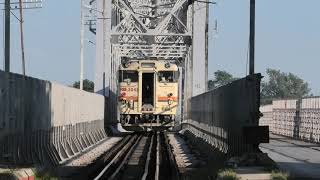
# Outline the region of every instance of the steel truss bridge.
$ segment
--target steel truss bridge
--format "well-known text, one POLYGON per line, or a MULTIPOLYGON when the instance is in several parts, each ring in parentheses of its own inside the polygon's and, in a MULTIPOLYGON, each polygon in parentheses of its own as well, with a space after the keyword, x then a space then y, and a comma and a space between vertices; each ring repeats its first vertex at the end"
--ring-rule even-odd
MULTIPOLYGON (((182 75, 180 79, 180 104, 190 97, 203 93, 207 90, 207 55, 208 7, 208 3, 186 0, 114 0, 110 1, 104 0, 96 0, 90 2, 90 11, 94 18, 89 21, 90 30, 96 34, 96 43, 97 47, 96 54, 95 91, 107 96, 110 104, 111 112, 116 112, 117 95, 118 91, 117 86, 117 71, 120 63, 130 60, 146 60, 155 59, 161 61, 175 61, 180 67, 180 71, 182 75)), ((182 114, 187 105, 184 107, 179 107, 180 112, 182 114)), ((117 119, 115 113, 111 119, 117 119)))

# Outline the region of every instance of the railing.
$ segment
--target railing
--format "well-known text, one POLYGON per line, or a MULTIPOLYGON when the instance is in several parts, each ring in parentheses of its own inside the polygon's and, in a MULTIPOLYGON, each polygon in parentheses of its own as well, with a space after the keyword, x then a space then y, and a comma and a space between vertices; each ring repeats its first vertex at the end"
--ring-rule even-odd
POLYGON ((268 127, 259 127, 258 123, 260 115, 259 109, 260 99, 260 86, 261 74, 249 76, 195 97, 190 98, 191 105, 188 114, 183 116, 182 129, 190 132, 197 137, 199 137, 216 148, 225 153, 234 155, 243 153, 244 152, 252 152, 258 150, 258 144, 262 142, 268 142, 268 127))
POLYGON ((92 147, 103 140, 106 136, 104 129, 104 97, 99 95, 56 84, 46 81, 11 73, 6 73, 0 70, 0 162, 13 165, 18 164, 45 164, 43 163, 57 164, 62 163, 79 154, 84 150, 92 147))

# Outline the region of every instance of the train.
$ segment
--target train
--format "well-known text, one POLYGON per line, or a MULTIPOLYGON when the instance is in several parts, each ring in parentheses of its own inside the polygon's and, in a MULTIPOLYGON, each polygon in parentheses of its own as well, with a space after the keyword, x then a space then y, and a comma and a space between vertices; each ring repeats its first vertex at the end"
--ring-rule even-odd
POLYGON ((127 130, 139 131, 140 130, 144 131, 150 129, 167 129, 173 127, 178 106, 179 94, 179 77, 180 75, 178 65, 172 62, 152 60, 145 60, 141 61, 129 61, 125 63, 121 63, 119 70, 119 94, 118 103, 120 115, 120 121, 123 128, 127 130))

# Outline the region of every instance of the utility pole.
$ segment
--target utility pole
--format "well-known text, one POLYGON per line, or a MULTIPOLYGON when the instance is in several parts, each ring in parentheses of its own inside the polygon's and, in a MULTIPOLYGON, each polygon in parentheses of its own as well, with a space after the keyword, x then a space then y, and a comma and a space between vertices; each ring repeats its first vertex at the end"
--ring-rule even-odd
POLYGON ((4 31, 5 38, 4 36, 5 41, 4 46, 4 54, 5 60, 4 62, 5 72, 10 72, 10 30, 11 30, 10 26, 10 22, 11 18, 10 16, 12 12, 10 11, 19 10, 20 10, 20 20, 17 16, 13 16, 20 22, 21 40, 22 61, 22 72, 24 76, 26 74, 25 69, 25 55, 24 48, 23 27, 23 21, 24 23, 23 16, 23 9, 33 9, 42 8, 42 0, 4 0, 4 3, 0 3, 1 9, 5 9, 5 17, 4 24, 5 28, 4 31), (11 7, 12 4, 12 9, 11 7))
POLYGON ((21 45, 22 65, 22 73, 24 77, 26 75, 25 66, 25 59, 24 46, 24 42, 23 27, 23 7, 22 2, 23 4, 22 0, 19 0, 20 18, 20 31, 21 45))
POLYGON ((252 75, 255 73, 255 0, 250 0, 250 36, 249 34, 250 47, 249 54, 250 52, 249 61, 250 61, 249 66, 249 74, 252 75))
POLYGON ((4 51, 5 57, 5 72, 10 72, 10 8, 11 10, 10 4, 10 0, 5 0, 5 53, 4 51))
POLYGON ((81 0, 81 10, 80 8, 81 14, 80 16, 81 20, 81 25, 80 29, 81 27, 80 38, 80 90, 83 90, 83 81, 84 75, 82 74, 84 74, 83 70, 84 72, 84 66, 83 68, 84 64, 84 30, 85 26, 84 19, 84 10, 83 8, 84 4, 84 0, 81 0))

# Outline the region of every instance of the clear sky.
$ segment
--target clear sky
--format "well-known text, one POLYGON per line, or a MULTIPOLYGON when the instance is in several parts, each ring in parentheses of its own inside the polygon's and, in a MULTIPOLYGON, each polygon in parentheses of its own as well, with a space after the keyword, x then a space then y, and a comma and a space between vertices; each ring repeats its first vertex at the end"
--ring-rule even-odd
MULTIPOLYGON (((320 10, 320 0, 256 0, 257 19, 256 40, 256 71, 265 74, 266 68, 275 68, 285 72, 291 72, 296 74, 307 81, 315 94, 320 95, 320 70, 320 10)), ((52 0, 44 0, 42 9, 25 11, 25 38, 27 69, 27 74, 38 78, 56 81, 68 85, 79 79, 80 25, 80 1, 52 0)), ((249 27, 249 0, 216 0, 218 4, 210 8, 209 78, 217 70, 225 70, 239 77, 245 76, 247 60, 249 27), (213 28, 215 18, 218 23, 218 31, 214 32, 213 28)), ((12 15, 12 71, 21 73, 21 64, 19 34, 19 23, 12 15)), ((92 80, 94 71, 95 48, 93 44, 87 42, 86 50, 85 77, 92 80)), ((0 69, 3 69, 3 13, 0 13, 0 69)), ((94 41, 94 36, 87 32, 87 39, 94 41)))
MULTIPOLYGON (((70 85, 75 81, 79 80, 80 64, 80 0, 43 0, 43 9, 24 10, 25 20, 24 26, 25 30, 25 42, 26 66, 27 75, 43 79, 51 80, 65 84, 70 85)), ((11 66, 13 72, 21 73, 21 61, 20 40, 19 21, 12 16, 11 15, 12 39, 12 48, 11 52, 12 60, 11 66)), ((88 43, 88 40, 95 41, 92 33, 86 32, 85 67, 85 77, 89 79, 93 79, 95 55, 95 47, 92 43, 88 43)), ((1 13, 0 33, 0 68, 3 69, 3 17, 3 13, 1 13)), ((12 11, 18 16, 19 16, 19 11, 12 11)))
MULTIPOLYGON (((320 95, 320 70, 320 13, 319 9, 320 5, 320 0, 256 0, 256 71, 265 74, 266 68, 275 68, 285 72, 291 72, 298 75, 309 83, 313 93, 320 95)), ((209 77, 213 77, 213 72, 219 69, 225 70, 239 77, 246 75, 246 70, 249 35, 249 0, 217 0, 218 5, 211 9, 211 30, 214 26, 214 17, 218 22, 218 33, 211 32, 210 44, 209 77)))

